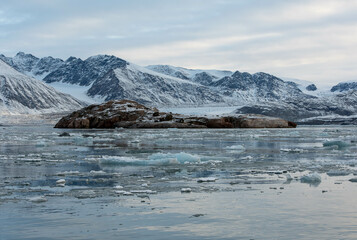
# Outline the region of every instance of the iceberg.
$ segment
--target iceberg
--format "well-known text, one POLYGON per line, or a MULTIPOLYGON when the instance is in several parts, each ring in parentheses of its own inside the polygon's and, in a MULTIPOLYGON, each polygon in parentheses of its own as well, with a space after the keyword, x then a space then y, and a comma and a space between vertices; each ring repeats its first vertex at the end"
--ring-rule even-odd
POLYGON ((350 146, 351 145, 343 141, 326 141, 328 142, 324 142, 323 145, 325 147, 337 148, 338 150, 342 150, 350 146))
POLYGON ((303 183, 320 183, 321 181, 321 177, 318 173, 314 172, 315 173, 312 173, 305 175, 300 178, 300 181, 303 183))
POLYGON ((47 202, 47 199, 43 196, 38 196, 30 198, 27 200, 34 203, 38 203, 47 202))

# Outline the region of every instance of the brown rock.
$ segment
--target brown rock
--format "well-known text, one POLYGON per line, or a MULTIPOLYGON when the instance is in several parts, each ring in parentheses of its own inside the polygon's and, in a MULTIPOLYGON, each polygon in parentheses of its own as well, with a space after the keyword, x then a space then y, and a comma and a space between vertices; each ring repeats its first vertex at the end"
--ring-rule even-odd
POLYGON ((187 116, 176 114, 160 112, 155 108, 149 108, 134 101, 126 100, 111 101, 98 105, 92 105, 82 109, 62 118, 55 126, 57 128, 114 128, 118 127, 129 128, 287 128, 296 127, 295 123, 278 118, 267 117, 262 115, 252 115, 230 116, 212 118, 187 116))

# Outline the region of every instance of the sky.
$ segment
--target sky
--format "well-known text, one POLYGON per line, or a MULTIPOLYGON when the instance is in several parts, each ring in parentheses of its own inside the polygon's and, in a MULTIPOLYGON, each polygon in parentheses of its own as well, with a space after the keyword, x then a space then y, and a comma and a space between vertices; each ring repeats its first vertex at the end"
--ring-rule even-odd
POLYGON ((190 68, 232 70, 230 71, 265 72, 281 77, 296 78, 313 82, 319 86, 331 85, 344 81, 357 80, 357 0, 351 0, 176 0, 1 0, 0 11, 0 53, 10 57, 21 51, 40 57, 51 56, 66 59, 71 55, 84 59, 90 56, 100 54, 110 54, 143 66, 157 64, 165 64, 190 68))

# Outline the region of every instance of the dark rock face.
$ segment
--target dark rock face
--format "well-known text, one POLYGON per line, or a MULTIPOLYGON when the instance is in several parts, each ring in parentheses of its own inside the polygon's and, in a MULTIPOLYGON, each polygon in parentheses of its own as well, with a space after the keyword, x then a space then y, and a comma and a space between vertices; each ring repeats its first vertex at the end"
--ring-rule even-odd
POLYGON ((73 57, 68 58, 65 62, 65 64, 61 66, 57 69, 46 76, 43 80, 48 83, 55 82, 64 82, 74 84, 78 84, 82 86, 87 86, 99 78, 103 77, 108 71, 112 69, 124 67, 127 63, 127 62, 119 58, 113 56, 101 55, 97 55, 89 58, 83 61, 82 59, 73 57))
POLYGON ((58 58, 49 57, 39 58, 36 57, 30 54, 26 54, 22 52, 18 52, 13 58, 4 56, 5 55, 0 55, 0 59, 2 60, 14 68, 18 71, 22 73, 30 73, 34 76, 39 76, 39 78, 41 78, 48 74, 52 72, 64 64, 64 61, 58 58))
POLYGON ((235 96, 243 98, 250 102, 281 101, 292 101, 299 98, 309 99, 315 97, 308 95, 304 94, 297 86, 295 83, 290 82, 286 82, 272 75, 260 72, 260 73, 251 74, 244 72, 243 73, 236 71, 233 75, 225 77, 217 81, 213 82, 210 86, 223 90, 223 94, 227 96, 235 96))
POLYGON ((306 89, 306 90, 311 91, 316 91, 317 89, 316 85, 315 84, 311 84, 307 86, 306 89))
POLYGON ((194 75, 193 81, 201 84, 205 86, 209 86, 211 83, 212 85, 212 83, 215 78, 215 77, 205 72, 201 72, 203 73, 198 73, 194 75))
POLYGON ((128 100, 121 100, 119 101, 112 101, 99 105, 92 105, 75 112, 63 118, 56 124, 55 128, 115 128, 119 127, 128 128, 289 128, 296 127, 296 124, 282 119, 269 117, 258 115, 226 116, 218 118, 196 117, 160 112, 155 108, 149 108, 136 102, 128 100))
POLYGON ((336 92, 337 91, 339 92, 343 92, 351 90, 357 90, 357 82, 352 82, 348 83, 340 83, 332 87, 330 91, 332 92, 336 92))

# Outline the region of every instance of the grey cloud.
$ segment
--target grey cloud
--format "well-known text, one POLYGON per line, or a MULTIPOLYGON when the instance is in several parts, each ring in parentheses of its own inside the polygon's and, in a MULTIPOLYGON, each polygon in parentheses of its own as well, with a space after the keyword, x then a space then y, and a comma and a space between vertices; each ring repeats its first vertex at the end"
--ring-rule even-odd
POLYGON ((280 76, 299 78, 313 81, 319 84, 329 84, 346 80, 357 79, 357 71, 354 67, 357 63, 353 56, 357 54, 357 5, 356 1, 308 0, 294 1, 274 0, 270 1, 262 0, 173 0, 169 1, 163 0, 118 0, 95 1, 43 0, 13 1, 3 0, 1 9, 8 9, 3 14, 0 10, 0 25, 2 29, 0 37, 0 52, 13 55, 18 51, 25 51, 40 56, 52 55, 56 57, 66 58, 72 55, 85 58, 91 55, 103 53, 115 55, 141 65, 162 63, 187 67, 214 68, 254 72, 265 71, 280 76), (22 19, 25 15, 27 20, 16 23, 16 19, 22 19), (1 24, 6 22, 15 24, 1 24))

